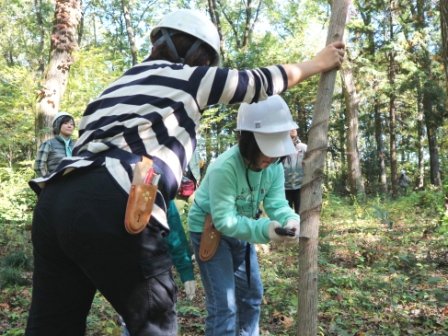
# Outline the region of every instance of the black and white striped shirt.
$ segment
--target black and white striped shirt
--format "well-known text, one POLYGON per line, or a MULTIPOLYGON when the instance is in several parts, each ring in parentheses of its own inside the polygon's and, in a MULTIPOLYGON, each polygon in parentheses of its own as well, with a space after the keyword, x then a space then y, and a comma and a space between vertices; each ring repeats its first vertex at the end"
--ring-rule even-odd
MULTIPOLYGON (((250 103, 265 99, 269 96, 283 92, 287 87, 287 76, 282 66, 273 66, 251 70, 234 70, 205 66, 195 67, 158 60, 154 61, 148 59, 128 70, 123 76, 113 83, 95 100, 89 104, 79 124, 79 136, 71 159, 66 157, 51 175, 30 181, 30 187, 38 193, 51 178, 58 174, 64 174, 74 169, 85 167, 104 165, 126 193, 130 190, 134 165, 144 155, 153 159, 156 171, 162 172, 166 189, 164 194, 171 198, 175 196, 183 173, 196 147, 196 133, 202 113, 207 107, 216 104, 250 103)), ((166 208, 162 193, 158 193, 151 217, 167 228, 166 208)))

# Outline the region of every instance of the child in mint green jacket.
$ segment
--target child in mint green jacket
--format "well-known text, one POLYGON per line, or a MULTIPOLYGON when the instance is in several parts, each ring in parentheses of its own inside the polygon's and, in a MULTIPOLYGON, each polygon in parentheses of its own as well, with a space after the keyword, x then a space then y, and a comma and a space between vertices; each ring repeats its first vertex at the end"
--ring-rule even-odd
POLYGON ((252 243, 267 243, 272 241, 290 246, 298 244, 300 229, 300 218, 289 206, 285 196, 283 167, 280 163, 282 157, 296 152, 289 134, 290 130, 298 128, 293 120, 288 107, 280 96, 272 96, 265 101, 254 104, 242 104, 238 112, 237 129, 241 132, 238 145, 234 146, 221 155, 210 165, 202 182, 195 194, 195 200, 190 209, 188 219, 190 234, 206 295, 207 316, 205 335, 210 336, 259 335, 258 327, 263 291, 256 252, 252 243), (210 213, 215 227, 222 235, 216 252, 208 262, 200 260, 199 249, 205 217, 210 213), (279 236, 274 229, 283 227, 295 233, 294 236, 279 236), (258 218, 258 211, 261 201, 268 217, 258 218))

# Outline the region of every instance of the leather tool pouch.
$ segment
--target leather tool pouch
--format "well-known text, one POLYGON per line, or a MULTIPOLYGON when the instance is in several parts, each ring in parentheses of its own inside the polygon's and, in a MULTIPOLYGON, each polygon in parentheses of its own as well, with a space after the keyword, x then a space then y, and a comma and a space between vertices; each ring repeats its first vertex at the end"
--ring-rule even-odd
POLYGON ((137 234, 144 230, 150 219, 151 214, 157 193, 158 186, 144 183, 146 174, 152 167, 152 160, 145 158, 142 161, 137 163, 134 170, 134 175, 130 191, 126 209, 125 220, 125 227, 128 233, 133 234, 137 234))
POLYGON ((211 259, 214 255, 218 247, 221 237, 221 233, 215 228, 213 224, 211 215, 207 214, 204 222, 204 226, 201 238, 199 250, 199 258, 203 261, 207 261, 211 259))

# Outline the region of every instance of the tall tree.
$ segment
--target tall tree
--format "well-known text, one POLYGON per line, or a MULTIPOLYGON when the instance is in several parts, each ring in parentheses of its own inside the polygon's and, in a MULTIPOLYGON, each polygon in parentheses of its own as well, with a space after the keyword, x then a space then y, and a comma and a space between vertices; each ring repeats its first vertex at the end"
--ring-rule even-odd
POLYGON ((352 196, 357 196, 362 201, 364 201, 366 196, 364 186, 362 179, 362 175, 357 144, 358 140, 358 111, 359 101, 348 57, 346 57, 345 65, 341 70, 340 74, 341 74, 343 93, 344 93, 346 109, 345 109, 347 132, 347 149, 348 171, 348 180, 352 196))
POLYGON ((384 198, 388 192, 386 161, 387 161, 387 140, 388 134, 387 121, 385 117, 386 95, 385 91, 388 67, 386 49, 388 33, 384 30, 387 25, 384 11, 386 4, 384 0, 369 1, 357 0, 357 11, 362 21, 362 25, 352 23, 349 27, 353 29, 352 40, 352 46, 359 49, 358 54, 353 57, 353 65, 354 73, 357 77, 367 79, 359 84, 359 88, 365 102, 362 112, 366 114, 363 133, 374 135, 375 145, 364 150, 371 153, 366 160, 365 173, 369 176, 368 180, 371 186, 370 191, 374 193, 380 192, 384 198), (376 186, 378 182, 380 191, 376 186))
POLYGON ((427 30, 429 29, 428 17, 426 14, 431 8, 431 3, 424 0, 417 0, 414 6, 410 6, 410 10, 413 15, 416 33, 422 37, 417 40, 418 51, 417 61, 423 72, 422 94, 423 92, 422 103, 423 111, 427 134, 430 160, 430 179, 432 184, 436 186, 441 186, 441 181, 439 161, 439 152, 437 136, 437 132, 442 119, 437 107, 438 103, 441 99, 440 89, 434 76, 433 69, 433 63, 431 55, 431 46, 428 42, 427 30))
POLYGON ((424 186, 424 155, 423 151, 424 147, 424 116, 423 111, 422 92, 421 88, 420 79, 418 79, 417 90, 418 94, 417 95, 417 107, 418 117, 417 126, 418 138, 417 142, 418 158, 418 173, 417 188, 421 190, 424 186))
POLYGON ((130 7, 129 1, 125 0, 121 0, 122 9, 124 17, 125 18, 126 30, 129 42, 132 58, 132 65, 136 65, 138 61, 138 52, 135 41, 134 31, 132 27, 131 12, 130 14, 129 5, 130 7))
POLYGON ((446 87, 448 92, 448 0, 440 0, 439 4, 440 16, 440 24, 442 36, 442 54, 445 73, 446 87))
MULTIPOLYGON (((318 295, 317 285, 318 269, 317 265, 318 247, 318 235, 320 216, 322 205, 322 178, 325 165, 326 150, 328 139, 328 127, 333 93, 337 70, 335 69, 322 74, 320 78, 307 150, 303 163, 304 173, 302 186, 301 225, 301 232, 299 248, 299 295, 297 335, 308 336, 314 336, 318 334, 317 321, 317 301, 318 295)), ((348 11, 349 0, 333 0, 331 6, 332 11, 330 19, 326 44, 342 40, 348 11)))
MULTIPOLYGON (((423 158, 424 130, 424 126, 426 126, 430 159, 430 175, 431 183, 437 186, 441 184, 440 177, 439 158, 438 149, 437 132, 442 119, 438 112, 438 107, 441 103, 442 99, 441 89, 437 83, 437 79, 434 75, 434 70, 437 66, 434 63, 431 50, 436 50, 438 43, 428 41, 429 37, 435 35, 429 33, 432 28, 434 20, 427 14, 434 10, 430 2, 423 0, 417 0, 410 3, 405 3, 410 6, 405 10, 401 9, 399 18, 406 44, 407 55, 411 55, 415 70, 411 72, 410 81, 414 85, 417 99, 416 104, 417 113, 418 117, 417 128, 418 139, 416 144, 418 155, 417 184, 418 188, 422 188, 424 184, 424 162, 423 158)), ((441 16, 443 16, 442 9, 443 5, 441 3, 441 16)))
MULTIPOLYGON (((388 192, 387 178, 386 167, 386 162, 385 144, 383 138, 383 124, 381 116, 381 111, 379 93, 377 93, 374 99, 374 103, 373 110, 374 108, 375 131, 375 135, 377 147, 376 150, 380 168, 380 182, 383 199, 385 199, 388 192)), ((373 87, 375 92, 377 92, 377 84, 375 80, 373 87)))
POLYGON ((38 25, 40 38, 39 45, 40 56, 39 59, 39 66, 38 70, 39 72, 43 72, 45 67, 45 62, 43 57, 44 47, 45 29, 43 21, 42 6, 42 0, 34 0, 34 4, 36 16, 36 20, 38 25))
POLYGON ((51 38, 51 43, 50 58, 41 83, 41 88, 38 92, 36 124, 36 137, 38 146, 51 137, 51 122, 54 115, 58 112, 61 100, 67 85, 69 71, 73 61, 72 53, 77 49, 76 31, 81 15, 81 9, 79 0, 57 0, 55 5, 54 22, 51 38))
POLYGON ((390 45, 388 54, 389 64, 388 78, 389 82, 389 117, 390 149, 391 180, 392 184, 392 198, 398 198, 398 181, 397 168, 396 145, 396 101, 395 72, 396 66, 395 57, 396 57, 393 43, 395 39, 394 24, 394 14, 396 3, 394 0, 389 0, 389 41, 390 45))

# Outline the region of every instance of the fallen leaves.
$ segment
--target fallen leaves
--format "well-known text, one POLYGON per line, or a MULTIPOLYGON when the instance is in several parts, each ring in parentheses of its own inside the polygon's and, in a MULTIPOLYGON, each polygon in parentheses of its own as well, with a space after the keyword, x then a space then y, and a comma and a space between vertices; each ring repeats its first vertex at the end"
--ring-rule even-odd
POLYGON ((286 316, 287 315, 282 314, 276 310, 275 310, 273 314, 273 320, 276 321, 280 321, 281 324, 283 328, 287 330, 291 328, 294 324, 295 321, 294 318, 286 316))

